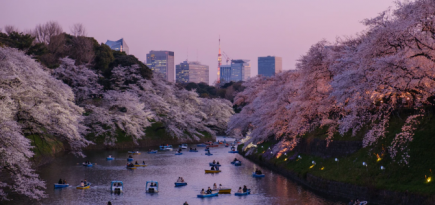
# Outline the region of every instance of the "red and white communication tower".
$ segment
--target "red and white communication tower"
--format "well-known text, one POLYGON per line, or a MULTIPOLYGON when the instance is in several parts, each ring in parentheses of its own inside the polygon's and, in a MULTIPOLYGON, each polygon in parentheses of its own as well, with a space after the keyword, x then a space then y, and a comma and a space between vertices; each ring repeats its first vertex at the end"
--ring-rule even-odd
POLYGON ((220 68, 222 61, 221 51, 220 44, 220 35, 219 37, 219 48, 218 57, 218 61, 217 76, 217 83, 220 83, 220 68))

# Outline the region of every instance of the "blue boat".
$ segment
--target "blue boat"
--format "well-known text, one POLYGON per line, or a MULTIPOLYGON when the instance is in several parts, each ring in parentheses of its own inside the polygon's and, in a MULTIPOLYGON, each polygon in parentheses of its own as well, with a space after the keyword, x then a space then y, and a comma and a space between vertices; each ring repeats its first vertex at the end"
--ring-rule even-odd
POLYGON ((54 186, 54 188, 65 188, 69 186, 69 184, 59 184, 55 183, 54 186))
POLYGON ((175 153, 175 155, 182 155, 184 153, 179 152, 181 153, 175 153))
POLYGON ((187 182, 175 182, 175 187, 186 186, 187 184, 187 182))
POLYGON ((204 198, 218 196, 218 193, 214 193, 210 194, 206 194, 202 195, 201 193, 201 195, 197 195, 198 198, 204 198))
POLYGON ((151 151, 147 152, 150 154, 156 154, 157 152, 157 150, 153 150, 151 151))
POLYGON ((127 161, 133 161, 133 158, 128 158, 127 161))
POLYGON ((198 152, 198 150, 189 150, 189 152, 198 152))
POLYGON ((91 164, 87 164, 83 163, 83 166, 90 167, 94 166, 92 165, 94 164, 89 163, 91 164))
POLYGON ((204 154, 209 156, 214 155, 210 153, 206 153, 204 154))
POLYGON ((252 176, 256 178, 261 178, 266 176, 263 174, 256 174, 254 171, 252 175, 252 176))
POLYGON ((236 161, 232 161, 231 164, 235 164, 236 161))
POLYGON ((202 144, 198 144, 197 147, 206 147, 208 145, 202 144))
POLYGON ((239 193, 235 193, 236 197, 237 196, 249 195, 250 193, 250 189, 248 189, 247 192, 239 193))
POLYGON ((105 159, 110 160, 114 160, 114 158, 112 157, 108 157, 105 159))
POLYGON ((220 166, 222 165, 218 164, 209 163, 209 166, 220 166))
POLYGON ((207 148, 203 151, 209 151, 211 149, 207 148))
POLYGON ((238 161, 233 164, 236 166, 241 166, 241 162, 239 161, 238 161))
POLYGON ((238 153, 238 151, 228 151, 228 153, 238 153))

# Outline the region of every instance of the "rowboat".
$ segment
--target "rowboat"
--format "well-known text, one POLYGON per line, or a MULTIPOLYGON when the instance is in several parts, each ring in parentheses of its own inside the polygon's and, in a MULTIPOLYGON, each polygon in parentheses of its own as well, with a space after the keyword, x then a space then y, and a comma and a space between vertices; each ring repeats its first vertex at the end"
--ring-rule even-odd
POLYGON ((219 164, 214 164, 210 162, 209 165, 210 166, 222 166, 219 164))
POLYGON ((167 145, 165 146, 160 146, 160 148, 159 146, 160 150, 167 151, 172 151, 173 149, 172 145, 167 145))
POLYGON ((238 153, 238 151, 236 151, 230 150, 232 151, 228 151, 228 153, 238 153))
POLYGON ((202 194, 196 196, 199 198, 204 198, 218 196, 218 193, 214 193, 210 194, 206 194, 202 195, 202 194))
POLYGON ((153 150, 148 152, 149 154, 153 154, 157 153, 157 150, 153 150))
POLYGON ((133 166, 138 167, 146 167, 148 165, 140 164, 136 164, 133 166))
POLYGON ((231 164, 235 164, 236 161, 232 161, 231 164))
POLYGON ((136 169, 136 167, 125 167, 128 169, 132 170, 136 169))
POLYGON ((127 161, 133 161, 133 158, 128 158, 127 161))
POLYGON ((113 192, 118 193, 123 192, 123 182, 121 181, 112 181, 111 184, 111 189, 110 187, 111 192, 113 192))
POLYGON ((233 164, 236 166, 241 166, 241 161, 237 161, 233 164))
POLYGON ((234 194, 237 196, 249 195, 250 193, 250 189, 248 189, 247 192, 239 193, 238 192, 234 194))
POLYGON ((158 190, 159 185, 157 181, 147 181, 146 184, 146 193, 156 193, 160 192, 158 190))
POLYGON ((54 188, 64 188, 69 186, 69 184, 59 184, 55 183, 54 186, 54 188))
POLYGON ((214 155, 210 153, 206 153, 204 154, 209 156, 214 155))
POLYGON ((256 174, 254 171, 252 175, 252 176, 258 178, 265 177, 265 175, 263 174, 256 174))
POLYGON ((186 144, 181 144, 183 145, 178 146, 183 149, 187 149, 188 145, 186 144))
POLYGON ((90 163, 91 164, 83 164, 83 166, 90 167, 92 167, 94 165, 90 163))
POLYGON ((114 160, 114 158, 112 157, 107 157, 106 160, 114 160))
POLYGON ((197 147, 206 147, 208 145, 202 144, 198 144, 197 147))
POLYGON ((186 186, 187 184, 187 182, 175 182, 175 186, 177 187, 182 186, 186 186))
POLYGON ((128 151, 129 154, 133 154, 137 155, 142 154, 138 151, 128 151))
POLYGON ((175 155, 182 155, 184 153, 179 152, 181 153, 175 153, 175 155))
POLYGON ((189 150, 189 152, 198 152, 198 150, 189 150))
POLYGON ((222 171, 220 170, 205 170, 205 173, 219 173, 222 171))
POLYGON ((225 144, 225 147, 229 147, 229 144, 225 144))
POLYGON ((220 194, 231 194, 231 189, 229 188, 222 188, 218 190, 211 190, 214 192, 218 192, 220 194))
POLYGON ((87 185, 83 187, 79 185, 79 186, 76 187, 76 189, 80 189, 84 190, 85 189, 89 189, 91 184, 92 183, 87 183, 87 185))

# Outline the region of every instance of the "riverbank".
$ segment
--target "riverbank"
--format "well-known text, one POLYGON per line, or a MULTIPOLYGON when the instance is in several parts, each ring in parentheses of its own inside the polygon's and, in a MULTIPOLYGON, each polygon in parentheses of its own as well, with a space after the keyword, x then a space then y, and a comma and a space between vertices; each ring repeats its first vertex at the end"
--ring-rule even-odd
POLYGON ((399 163, 390 158, 387 149, 402 126, 406 117, 406 112, 402 115, 391 118, 387 134, 380 143, 366 148, 362 148, 362 137, 366 134, 364 130, 353 137, 347 134, 343 137, 335 136, 333 141, 327 148, 325 139, 327 128, 314 130, 301 138, 299 143, 293 151, 278 155, 270 153, 277 142, 270 140, 258 145, 250 150, 241 150, 242 146, 239 146, 239 150, 243 156, 248 151, 252 154, 245 157, 263 166, 267 167, 320 194, 330 198, 338 198, 347 200, 354 199, 366 200, 373 204, 435 204, 435 185, 432 181, 433 177, 432 170, 435 165, 435 148, 435 139, 431 136, 435 136, 435 117, 430 112, 420 119, 420 123, 414 133, 414 140, 408 144, 410 159, 409 164, 405 165, 399 163))

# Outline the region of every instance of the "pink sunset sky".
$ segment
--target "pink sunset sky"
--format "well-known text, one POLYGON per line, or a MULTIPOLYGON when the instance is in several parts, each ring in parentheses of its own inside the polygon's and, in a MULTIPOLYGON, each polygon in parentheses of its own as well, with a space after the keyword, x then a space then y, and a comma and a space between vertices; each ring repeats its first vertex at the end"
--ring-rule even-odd
POLYGON ((259 56, 272 55, 282 57, 284 70, 294 69, 296 61, 299 57, 307 52, 310 46, 323 39, 334 41, 337 37, 352 36, 366 28, 360 22, 366 18, 371 18, 390 7, 395 8, 394 0, 275 0, 271 1, 261 0, 135 0, 116 1, 106 0, 76 0, 72 1, 42 0, 35 1, 31 0, 5 0, 0 3, 0 29, 6 25, 13 25, 22 30, 32 29, 38 24, 50 21, 58 21, 63 27, 64 31, 69 32, 72 25, 76 23, 81 23, 86 27, 88 36, 94 37, 97 41, 102 42, 124 38, 128 45, 131 53, 142 61, 146 60, 146 54, 151 50, 169 50, 175 52, 175 65, 187 59, 191 61, 197 61, 210 66, 210 84, 216 80, 218 45, 219 34, 221 37, 221 49, 233 59, 247 59, 251 61, 251 77, 257 75, 257 61, 259 56))

